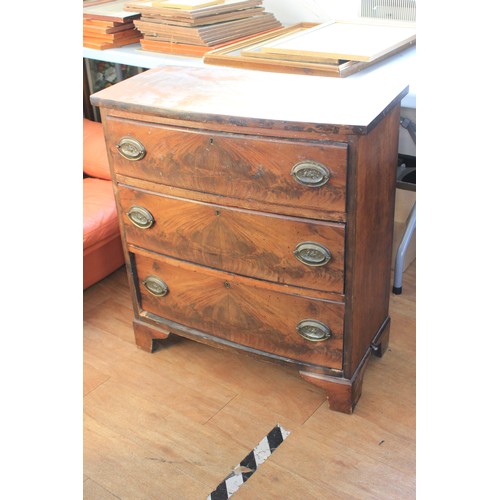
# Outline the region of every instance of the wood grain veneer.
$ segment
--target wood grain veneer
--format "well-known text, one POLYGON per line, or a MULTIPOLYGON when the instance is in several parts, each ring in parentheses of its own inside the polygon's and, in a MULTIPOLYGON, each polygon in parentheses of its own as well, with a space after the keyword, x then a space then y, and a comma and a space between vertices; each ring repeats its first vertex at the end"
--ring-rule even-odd
MULTIPOLYGON (((306 116, 326 119, 322 103, 328 103, 327 88, 315 78, 298 80, 295 75, 274 75, 265 80, 253 72, 207 68, 163 68, 146 72, 92 96, 93 103, 101 106, 132 296, 136 342, 139 348, 152 352, 157 339, 167 339, 171 332, 199 342, 260 357, 297 368, 301 377, 325 391, 331 409, 350 414, 361 397, 364 374, 371 355, 382 356, 388 347, 391 321, 389 315, 390 275, 400 101, 407 89, 390 82, 377 98, 364 95, 358 103, 352 88, 343 96, 333 93, 332 99, 340 104, 326 121, 306 120, 306 116), (278 93, 279 83, 295 85, 300 81, 309 94, 316 91, 308 109, 278 93), (342 123, 349 106, 364 120, 358 125, 354 118, 342 123), (276 120, 272 117, 294 116, 295 106, 298 120, 276 120), (235 103, 235 116, 228 115, 228 101, 235 103), (355 108, 363 103, 369 108, 361 112, 355 108), (249 89, 244 102, 237 100, 249 89)), ((357 81, 353 88, 362 93, 365 80, 357 81)))

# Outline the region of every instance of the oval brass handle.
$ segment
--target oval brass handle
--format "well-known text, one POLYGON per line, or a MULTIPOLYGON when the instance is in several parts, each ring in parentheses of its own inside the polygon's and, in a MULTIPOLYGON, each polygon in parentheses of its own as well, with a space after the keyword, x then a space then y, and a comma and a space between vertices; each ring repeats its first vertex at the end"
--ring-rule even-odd
POLYGON ((301 321, 297 324, 296 329, 301 336, 307 340, 315 342, 322 341, 326 340, 332 336, 330 328, 321 322, 316 320, 307 319, 301 321))
POLYGON ((291 174, 299 184, 309 187, 320 187, 326 184, 329 180, 331 174, 327 167, 320 163, 309 160, 305 160, 296 164, 292 167, 291 174))
POLYGON ((310 242, 301 242, 296 247, 293 253, 300 262, 309 266, 322 266, 327 264, 332 259, 332 255, 329 249, 318 243, 310 242))
POLYGON ((143 283, 146 288, 151 294, 159 297, 164 296, 168 293, 168 287, 163 280, 156 276, 147 276, 143 282, 143 283))
POLYGON ((151 227, 154 222, 154 218, 152 214, 145 208, 140 206, 132 206, 128 211, 127 215, 131 222, 136 226, 142 229, 146 229, 151 227))
POLYGON ((125 158, 129 160, 134 161, 141 160, 146 154, 146 150, 143 144, 138 140, 130 136, 126 136, 121 139, 116 147, 121 155, 125 158))

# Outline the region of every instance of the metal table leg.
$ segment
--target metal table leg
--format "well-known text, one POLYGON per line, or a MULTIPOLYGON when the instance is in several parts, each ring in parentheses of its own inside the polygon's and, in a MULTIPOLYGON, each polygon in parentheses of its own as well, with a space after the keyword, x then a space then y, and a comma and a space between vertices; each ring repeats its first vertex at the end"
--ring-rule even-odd
POLYGON ((393 294, 402 294, 402 279, 404 258, 411 238, 416 227, 416 202, 415 202, 407 219, 404 233, 396 254, 395 263, 393 294))

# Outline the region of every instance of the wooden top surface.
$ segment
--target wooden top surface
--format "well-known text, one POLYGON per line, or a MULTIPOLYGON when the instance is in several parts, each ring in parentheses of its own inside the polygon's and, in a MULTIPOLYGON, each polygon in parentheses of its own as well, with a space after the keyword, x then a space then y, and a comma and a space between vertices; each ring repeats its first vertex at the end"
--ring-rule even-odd
POLYGON ((284 74, 214 66, 192 67, 165 66, 149 70, 92 95, 91 102, 97 106, 178 119, 224 123, 237 123, 242 126, 286 127, 291 126, 306 127, 311 124, 341 127, 340 133, 365 133, 387 107, 403 98, 408 92, 409 74, 404 68, 413 63, 415 48, 411 48, 360 72, 343 79, 317 76, 284 74))

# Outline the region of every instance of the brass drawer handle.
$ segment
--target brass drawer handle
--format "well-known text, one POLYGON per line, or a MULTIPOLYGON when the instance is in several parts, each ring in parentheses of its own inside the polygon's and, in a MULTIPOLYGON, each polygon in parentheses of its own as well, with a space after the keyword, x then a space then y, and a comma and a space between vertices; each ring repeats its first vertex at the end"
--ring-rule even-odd
POLYGON ((310 341, 317 342, 326 340, 332 336, 330 328, 321 322, 316 320, 307 319, 301 321, 297 324, 296 329, 301 336, 305 339, 310 341))
POLYGON ((128 211, 127 215, 131 222, 136 226, 142 229, 146 229, 151 227, 154 222, 154 218, 152 214, 145 208, 140 206, 132 206, 128 211))
POLYGON ((301 242, 296 247, 293 253, 298 260, 304 264, 310 266, 322 266, 327 264, 332 259, 332 255, 329 249, 320 244, 312 242, 301 242))
POLYGON ((291 174, 298 183, 305 186, 314 188, 323 186, 330 180, 330 172, 327 167, 326 167, 320 163, 309 160, 306 160, 298 163, 292 167, 291 174))
POLYGON ((134 161, 141 160, 146 154, 146 150, 143 144, 139 141, 133 137, 125 136, 118 142, 117 148, 120 154, 125 158, 129 160, 134 161))
POLYGON ((165 282, 156 276, 147 276, 143 282, 144 285, 149 292, 153 295, 160 297, 165 296, 168 292, 168 287, 165 282))

